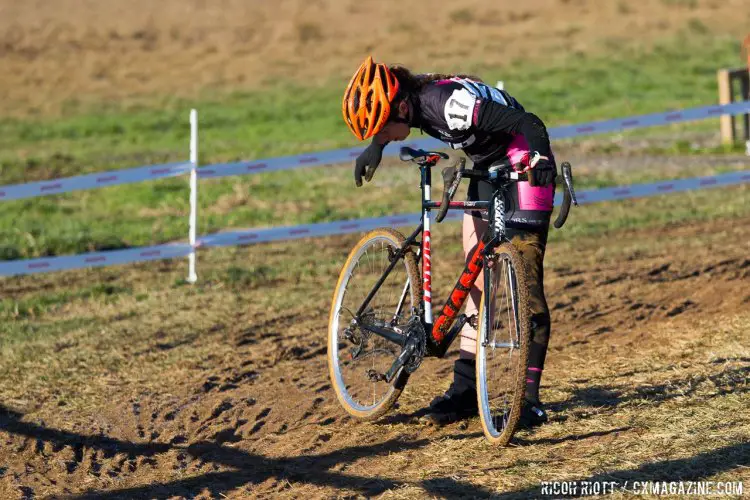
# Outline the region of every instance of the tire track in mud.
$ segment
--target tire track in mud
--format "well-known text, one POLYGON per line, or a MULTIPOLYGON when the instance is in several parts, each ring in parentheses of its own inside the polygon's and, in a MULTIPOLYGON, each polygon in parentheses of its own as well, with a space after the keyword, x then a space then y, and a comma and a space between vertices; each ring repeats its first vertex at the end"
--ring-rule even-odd
MULTIPOLYGON (((355 422, 341 410, 328 380, 325 339, 326 312, 311 316, 290 313, 257 318, 252 326, 229 331, 226 341, 234 344, 244 360, 235 365, 219 362, 196 378, 171 387, 172 393, 145 393, 120 400, 123 396, 112 393, 112 405, 96 415, 79 417, 71 413, 43 421, 26 421, 22 415, 0 406, 0 443, 10 454, 7 467, 0 475, 0 483, 9 485, 22 495, 71 494, 84 483, 95 492, 115 488, 120 484, 159 482, 165 474, 203 474, 233 469, 215 456, 233 449, 264 456, 310 456, 361 444, 363 433, 377 439, 399 436, 406 428, 420 438, 439 438, 451 435, 456 429, 430 430, 399 417, 401 410, 394 410, 393 418, 372 426, 355 422)), ((665 322, 686 322, 699 315, 725 314, 748 306, 750 292, 737 293, 750 279, 750 261, 740 239, 717 253, 708 249, 673 256, 667 249, 659 255, 603 264, 593 267, 570 265, 549 270, 548 295, 556 335, 550 351, 574 351, 578 346, 604 338, 625 342, 665 322)), ((631 387, 625 374, 580 401, 588 405, 598 397, 624 404, 645 399, 667 399, 698 386, 732 387, 747 378, 747 367, 741 367, 731 373, 686 379, 683 385, 631 387)), ((434 389, 435 381, 443 381, 449 372, 442 361, 428 360, 417 383, 434 389)), ((573 418, 583 418, 594 410, 575 408, 575 394, 568 404, 573 418)), ((262 486, 262 492, 277 488, 280 481, 268 479, 262 486)), ((406 412, 414 405, 428 405, 430 397, 406 403, 406 412)), ((310 473, 315 473, 312 457, 310 473)))

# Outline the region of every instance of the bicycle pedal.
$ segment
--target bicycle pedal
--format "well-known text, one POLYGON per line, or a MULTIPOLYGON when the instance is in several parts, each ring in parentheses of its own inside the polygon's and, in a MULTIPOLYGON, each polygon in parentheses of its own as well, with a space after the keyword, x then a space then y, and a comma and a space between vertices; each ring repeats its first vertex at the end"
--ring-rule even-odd
POLYGON ((374 370, 371 369, 367 371, 367 375, 371 382, 379 382, 386 381, 387 377, 383 374, 379 373, 374 370))

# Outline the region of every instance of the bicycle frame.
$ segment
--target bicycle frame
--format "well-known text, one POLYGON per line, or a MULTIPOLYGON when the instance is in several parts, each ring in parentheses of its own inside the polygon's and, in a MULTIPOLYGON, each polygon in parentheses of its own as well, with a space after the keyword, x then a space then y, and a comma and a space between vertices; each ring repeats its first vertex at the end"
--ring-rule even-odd
MULTIPOLYGON (((411 246, 420 246, 420 254, 422 261, 423 294, 420 313, 425 329, 429 334, 427 340, 431 352, 439 356, 443 356, 456 336, 448 334, 484 266, 485 260, 504 239, 505 231, 503 192, 505 185, 494 191, 491 202, 479 201, 466 201, 450 202, 448 210, 476 210, 489 212, 489 220, 493 222, 467 258, 465 267, 447 300, 434 322, 432 311, 432 292, 431 211, 440 208, 442 203, 431 201, 431 165, 420 165, 422 196, 422 220, 420 224, 406 240, 358 310, 357 317, 365 310, 379 288, 396 265, 401 254, 411 246), (416 241, 420 233, 422 234, 421 244, 416 241)), ((361 325, 367 329, 387 339, 403 345, 402 337, 386 327, 371 325, 361 325)), ((394 321, 400 314, 407 296, 409 284, 407 280, 393 316, 394 321)))

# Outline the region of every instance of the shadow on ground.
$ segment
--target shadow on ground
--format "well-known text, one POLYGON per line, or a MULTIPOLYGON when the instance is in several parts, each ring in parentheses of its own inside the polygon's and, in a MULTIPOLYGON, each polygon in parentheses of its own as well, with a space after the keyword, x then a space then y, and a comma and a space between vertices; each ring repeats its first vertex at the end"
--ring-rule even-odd
MULTIPOLYGON (((303 483, 339 489, 354 490, 368 497, 409 484, 401 481, 351 475, 328 470, 338 464, 353 462, 360 458, 378 455, 383 456, 425 446, 430 442, 426 439, 406 441, 395 439, 372 445, 349 447, 327 454, 277 458, 271 458, 218 444, 204 441, 185 446, 160 443, 140 444, 104 436, 85 435, 51 428, 21 420, 24 415, 0 405, 0 431, 35 439, 38 447, 50 442, 53 449, 58 451, 67 446, 80 450, 85 447, 103 450, 105 457, 112 457, 118 453, 126 453, 132 458, 143 456, 151 457, 177 449, 205 462, 235 469, 227 471, 211 472, 173 481, 106 491, 92 489, 81 494, 67 496, 74 499, 155 498, 167 498, 177 496, 191 497, 207 490, 213 497, 218 497, 229 491, 242 487, 251 487, 272 478, 293 483, 303 483)), ((449 478, 440 478, 420 482, 427 491, 453 491, 472 497, 488 497, 490 492, 481 488, 449 478)))
MULTIPOLYGON (((736 366, 711 375, 694 375, 673 379, 663 383, 643 385, 635 388, 613 386, 609 385, 591 386, 575 389, 571 397, 564 401, 548 404, 550 411, 556 412, 585 407, 608 407, 613 408, 631 402, 647 402, 658 405, 670 400, 681 397, 693 396, 702 384, 708 382, 712 392, 706 393, 705 398, 719 397, 730 393, 735 394, 742 394, 750 391, 748 380, 750 373, 750 366, 736 366)), ((747 358, 738 358, 744 360, 747 358)))
MULTIPOLYGON (((622 469, 599 474, 586 478, 580 478, 581 481, 595 482, 616 481, 621 485, 635 481, 699 481, 738 467, 747 467, 750 463, 750 443, 738 443, 683 459, 667 460, 645 464, 635 469, 622 469)), ((509 492, 495 497, 504 500, 517 499, 538 498, 543 497, 542 486, 509 492)))

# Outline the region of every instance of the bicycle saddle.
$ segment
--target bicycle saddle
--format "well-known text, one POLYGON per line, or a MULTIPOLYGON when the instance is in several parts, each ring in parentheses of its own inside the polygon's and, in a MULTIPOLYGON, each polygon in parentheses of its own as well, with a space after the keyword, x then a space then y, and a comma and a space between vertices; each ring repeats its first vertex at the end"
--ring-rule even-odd
POLYGON ((426 160, 430 156, 437 155, 444 159, 448 159, 449 157, 447 154, 440 152, 419 150, 408 147, 401 147, 400 149, 399 158, 403 161, 413 161, 418 162, 426 160))

